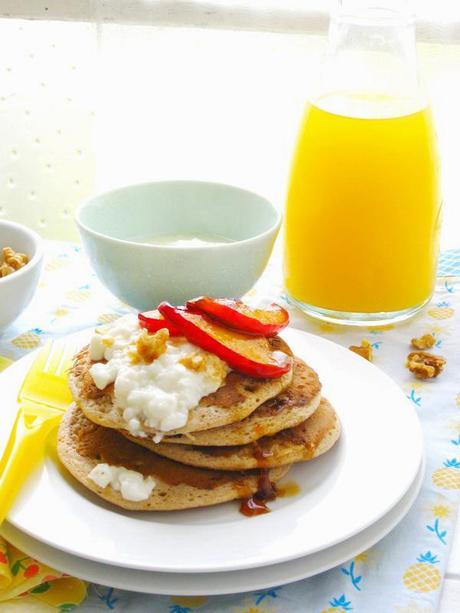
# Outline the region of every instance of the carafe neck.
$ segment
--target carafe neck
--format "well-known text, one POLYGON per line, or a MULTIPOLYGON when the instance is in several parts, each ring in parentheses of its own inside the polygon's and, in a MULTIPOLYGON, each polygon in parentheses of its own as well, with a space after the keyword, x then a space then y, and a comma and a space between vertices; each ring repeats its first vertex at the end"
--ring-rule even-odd
MULTIPOLYGON (((319 86, 315 94, 316 98, 331 96, 366 96, 397 100, 411 108, 425 106, 424 96, 418 79, 414 19, 407 11, 399 10, 397 3, 393 3, 393 8, 382 7, 368 1, 344 0, 331 17, 328 45, 319 86)), ((383 0, 378 4, 385 4, 383 0)))

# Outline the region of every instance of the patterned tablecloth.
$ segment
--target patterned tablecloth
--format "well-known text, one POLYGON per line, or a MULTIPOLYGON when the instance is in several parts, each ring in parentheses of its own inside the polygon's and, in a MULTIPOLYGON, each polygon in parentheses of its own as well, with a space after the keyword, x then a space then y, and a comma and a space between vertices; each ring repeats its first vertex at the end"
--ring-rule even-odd
MULTIPOLYGON (((397 326, 361 330, 314 322, 296 311, 291 312, 293 326, 321 335, 345 346, 359 343, 364 338, 371 342, 374 354, 374 363, 399 383, 420 417, 426 438, 427 470, 421 494, 409 514, 394 531, 377 545, 339 567, 310 579, 253 593, 219 597, 171 597, 136 594, 96 585, 89 585, 87 600, 77 608, 82 613, 110 610, 133 613, 297 613, 341 613, 348 611, 367 613, 428 613, 436 611, 450 547, 460 490, 460 354, 459 350, 460 274, 460 252, 450 252, 441 259, 437 288, 431 304, 412 320, 397 326), (435 381, 416 380, 404 367, 410 338, 431 332, 436 338, 435 351, 447 359, 446 371, 435 381)), ((50 242, 47 246, 47 256, 44 274, 34 301, 24 314, 0 338, 0 368, 36 348, 49 338, 56 338, 90 326, 108 322, 131 310, 101 287, 76 245, 50 242)), ((281 299, 282 291, 279 281, 279 261, 275 258, 252 294, 253 297, 281 299)), ((33 609, 29 598, 23 601, 23 612, 50 610, 48 605, 33 609)), ((0 611, 7 610, 8 604, 0 603, 0 611)))

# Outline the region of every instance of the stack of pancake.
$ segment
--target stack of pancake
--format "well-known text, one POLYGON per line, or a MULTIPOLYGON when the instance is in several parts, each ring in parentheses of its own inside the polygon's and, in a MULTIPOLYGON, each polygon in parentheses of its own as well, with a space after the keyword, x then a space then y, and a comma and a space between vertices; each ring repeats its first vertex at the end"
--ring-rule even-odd
POLYGON ((127 432, 121 409, 113 403, 113 384, 101 391, 96 387, 89 373, 91 362, 87 347, 77 354, 68 380, 76 403, 63 418, 59 432, 58 453, 63 464, 82 484, 103 498, 120 507, 133 510, 174 510, 213 505, 235 499, 246 499, 256 494, 261 486, 261 476, 273 484, 285 475, 293 463, 311 460, 330 449, 339 438, 340 426, 336 413, 327 400, 321 397, 321 386, 317 373, 300 359, 293 356, 287 344, 278 337, 269 339, 273 349, 280 350, 292 356, 292 369, 278 379, 257 379, 231 370, 223 385, 214 393, 202 398, 198 406, 190 410, 187 424, 179 430, 164 433, 160 443, 156 432, 146 429, 148 436, 142 438, 133 436, 127 432), (156 483, 148 499, 140 501, 125 500, 112 486, 100 487, 87 475, 100 463, 124 467, 151 477, 156 483))

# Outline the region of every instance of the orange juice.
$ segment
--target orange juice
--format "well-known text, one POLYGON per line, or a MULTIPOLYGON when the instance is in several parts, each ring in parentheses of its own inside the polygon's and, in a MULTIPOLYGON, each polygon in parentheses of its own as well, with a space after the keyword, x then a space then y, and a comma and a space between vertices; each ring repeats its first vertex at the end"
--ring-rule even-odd
POLYGON ((303 304, 333 311, 361 313, 396 312, 412 308, 425 302, 432 293, 435 277, 440 219, 440 202, 435 138, 429 108, 406 110, 403 102, 384 98, 360 96, 350 101, 345 97, 335 96, 320 100, 306 109, 294 159, 287 202, 285 238, 285 285, 290 296, 303 304), (346 114, 348 101, 352 103, 354 114, 346 114))

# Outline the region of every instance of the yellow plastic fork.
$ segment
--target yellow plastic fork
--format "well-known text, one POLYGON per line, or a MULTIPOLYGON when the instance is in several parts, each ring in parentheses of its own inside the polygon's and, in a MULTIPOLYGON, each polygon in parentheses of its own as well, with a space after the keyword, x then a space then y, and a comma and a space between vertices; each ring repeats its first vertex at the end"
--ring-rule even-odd
POLYGON ((2 523, 26 479, 43 459, 46 441, 49 434, 59 423, 63 414, 73 401, 67 385, 67 371, 71 362, 71 352, 69 347, 59 343, 47 343, 39 353, 22 384, 18 397, 19 407, 11 433, 3 455, 0 461, 0 524, 2 523))

